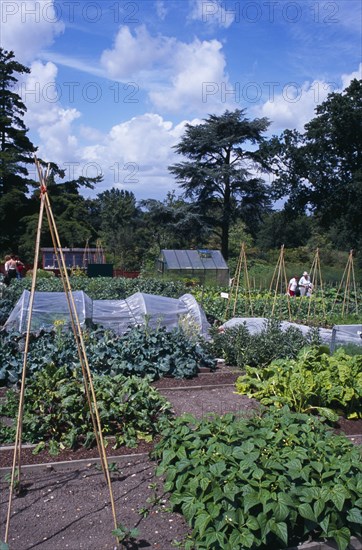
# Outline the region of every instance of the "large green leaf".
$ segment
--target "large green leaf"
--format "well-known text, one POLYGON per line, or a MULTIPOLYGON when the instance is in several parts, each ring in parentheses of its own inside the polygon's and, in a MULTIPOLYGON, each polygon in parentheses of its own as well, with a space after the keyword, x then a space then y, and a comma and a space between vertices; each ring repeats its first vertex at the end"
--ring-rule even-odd
POLYGON ((269 525, 271 532, 275 533, 279 539, 283 542, 283 544, 287 545, 288 541, 288 530, 287 526, 285 522, 277 522, 273 520, 269 520, 269 525))

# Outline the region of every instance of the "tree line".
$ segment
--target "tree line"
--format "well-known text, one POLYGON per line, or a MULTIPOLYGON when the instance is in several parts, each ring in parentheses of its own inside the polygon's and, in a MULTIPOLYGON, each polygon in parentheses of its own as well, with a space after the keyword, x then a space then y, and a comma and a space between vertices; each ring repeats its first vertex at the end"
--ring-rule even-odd
MULTIPOLYGON (((179 194, 173 191, 162 201, 151 199, 138 202, 132 192, 114 187, 99 194, 93 199, 83 198, 82 189, 95 189, 102 177, 64 181, 65 173, 53 162, 48 187, 52 206, 62 244, 68 247, 84 247, 100 238, 109 258, 117 267, 133 270, 155 260, 161 248, 219 248, 226 259, 238 255, 242 240, 262 251, 278 248, 283 244, 288 248, 326 246, 339 250, 362 251, 362 80, 354 79, 344 91, 331 93, 315 110, 315 117, 305 125, 303 132, 287 130, 268 139, 266 133, 271 123, 267 118, 248 119, 246 109, 227 110, 221 115, 210 115, 197 125, 186 124, 184 135, 175 147, 181 161, 167 168, 178 184, 179 194), (284 204, 279 210, 275 208, 275 201, 284 204)), ((16 61, 15 54, 0 48, 0 254, 15 253, 28 262, 32 262, 39 207, 39 184, 29 176, 28 167, 33 164, 37 147, 28 139, 24 118, 26 107, 21 98, 14 90, 19 76, 30 72, 29 68, 16 61)), ((43 225, 42 246, 52 246, 46 221, 43 225)))

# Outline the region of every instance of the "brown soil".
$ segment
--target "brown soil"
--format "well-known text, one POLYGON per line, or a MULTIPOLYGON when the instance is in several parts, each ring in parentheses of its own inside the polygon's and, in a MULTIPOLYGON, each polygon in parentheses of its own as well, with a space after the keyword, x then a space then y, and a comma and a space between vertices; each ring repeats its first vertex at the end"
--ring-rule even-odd
MULTIPOLYGON (((31 448, 23 447, 22 452, 22 472, 21 493, 13 498, 9 538, 10 550, 108 550, 117 548, 116 539, 112 536, 113 522, 108 489, 103 474, 95 464, 99 461, 97 450, 64 451, 56 457, 51 457, 46 451, 34 456, 31 448)), ((122 448, 114 451, 110 442, 107 448, 110 463, 115 462, 116 471, 111 473, 117 520, 129 529, 137 527, 139 532, 135 540, 128 541, 123 547, 131 549, 154 548, 162 550, 170 550, 188 535, 188 528, 181 515, 169 512, 167 496, 162 494, 162 480, 154 476, 155 464, 147 457, 152 444, 141 443, 136 449, 122 448)), ((188 412, 200 417, 211 413, 222 414, 228 412, 248 414, 258 406, 257 402, 246 397, 235 394, 233 384, 240 372, 223 366, 215 373, 204 372, 192 380, 163 379, 153 383, 171 403, 176 415, 188 412)), ((362 443, 362 420, 348 421, 341 419, 338 429, 347 434, 356 443, 362 443)), ((1 490, 0 507, 1 527, 0 540, 4 538, 4 530, 9 494, 2 469, 0 485, 1 490)), ((13 451, 2 449, 0 453, 0 467, 11 467, 13 451)))

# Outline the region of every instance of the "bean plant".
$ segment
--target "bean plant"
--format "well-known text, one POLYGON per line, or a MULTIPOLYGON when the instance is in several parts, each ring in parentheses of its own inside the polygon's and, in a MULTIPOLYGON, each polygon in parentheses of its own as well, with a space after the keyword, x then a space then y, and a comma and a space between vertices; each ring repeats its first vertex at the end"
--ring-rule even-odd
POLYGON ((332 434, 321 421, 310 415, 292 413, 287 406, 279 410, 273 409, 245 418, 229 414, 219 417, 199 419, 186 415, 176 420, 172 426, 164 431, 153 455, 159 462, 157 474, 165 478, 164 490, 171 492, 170 501, 173 509, 182 513, 192 529, 192 540, 185 543, 185 549, 212 550, 279 550, 312 539, 334 539, 340 550, 346 550, 352 535, 361 536, 362 516, 362 468, 360 450, 344 437, 332 434))

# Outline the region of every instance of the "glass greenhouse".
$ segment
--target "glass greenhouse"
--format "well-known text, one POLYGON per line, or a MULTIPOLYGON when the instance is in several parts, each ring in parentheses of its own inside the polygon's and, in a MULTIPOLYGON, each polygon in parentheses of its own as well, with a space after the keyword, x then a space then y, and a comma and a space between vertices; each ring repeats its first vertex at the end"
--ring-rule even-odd
POLYGON ((227 264, 219 250, 174 250, 162 249, 157 262, 157 269, 163 275, 169 274, 181 277, 196 278, 202 284, 209 283, 224 286, 228 286, 229 282, 229 270, 227 264))

